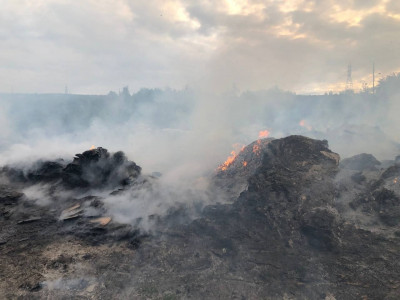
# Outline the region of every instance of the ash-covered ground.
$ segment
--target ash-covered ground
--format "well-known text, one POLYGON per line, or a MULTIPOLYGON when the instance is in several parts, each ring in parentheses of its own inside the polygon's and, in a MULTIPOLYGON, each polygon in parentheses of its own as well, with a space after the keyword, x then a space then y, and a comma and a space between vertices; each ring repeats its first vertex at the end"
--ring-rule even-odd
MULTIPOLYGON (((158 211, 151 208, 151 215, 144 215, 153 202, 163 207, 158 176, 143 175, 140 167, 121 152, 111 154, 103 148, 97 148, 78 155, 71 161, 39 161, 27 167, 4 166, 1 170, 3 184, 0 188, 0 298, 7 299, 304 299, 399 299, 400 290, 400 157, 381 162, 371 155, 365 153, 343 160, 328 148, 328 142, 297 136, 291 136, 281 139, 260 139, 247 146, 229 163, 218 169, 209 179, 211 183, 205 192, 214 204, 204 205, 200 196, 197 201, 175 203, 158 211), (129 212, 132 217, 118 218, 116 212, 122 198, 133 201, 144 198, 136 210, 141 213, 129 212)), ((183 199, 197 196, 188 193, 183 199)))

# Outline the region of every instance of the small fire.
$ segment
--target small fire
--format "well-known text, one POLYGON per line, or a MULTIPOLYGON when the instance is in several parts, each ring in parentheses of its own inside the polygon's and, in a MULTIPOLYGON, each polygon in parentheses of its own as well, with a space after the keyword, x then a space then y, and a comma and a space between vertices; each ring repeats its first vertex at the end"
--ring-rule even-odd
POLYGON ((257 155, 259 155, 261 150, 261 140, 259 140, 261 139, 257 140, 257 143, 253 145, 253 147, 252 152, 257 155))
POLYGON ((235 151, 231 151, 231 154, 224 163, 220 166, 219 166, 218 170, 219 169, 223 171, 227 170, 228 167, 235 161, 237 154, 235 151))
POLYGON ((235 150, 231 151, 231 154, 223 164, 218 167, 218 170, 226 171, 230 165, 234 162, 237 156, 245 147, 244 145, 236 144, 235 144, 232 146, 236 149, 241 149, 239 150, 235 150))
POLYGON ((258 136, 260 139, 263 138, 267 138, 270 134, 271 133, 267 130, 263 130, 265 131, 260 131, 258 136))
POLYGON ((247 165, 247 161, 244 161, 243 163, 243 167, 246 167, 247 165))
POLYGON ((89 150, 93 150, 97 148, 93 145, 92 145, 89 150))
POLYGON ((396 177, 393 181, 394 184, 397 184, 398 182, 398 177, 396 177))
POLYGON ((299 123, 300 126, 305 128, 310 131, 312 130, 312 126, 309 125, 305 120, 301 120, 299 123))

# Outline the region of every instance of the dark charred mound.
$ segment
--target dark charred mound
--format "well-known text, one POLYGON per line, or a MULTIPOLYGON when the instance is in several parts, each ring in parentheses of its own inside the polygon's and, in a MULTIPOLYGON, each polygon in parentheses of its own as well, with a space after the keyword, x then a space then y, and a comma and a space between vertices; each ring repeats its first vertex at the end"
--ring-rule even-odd
POLYGON ((8 186, 4 185, 0 185, 0 203, 4 205, 12 205, 16 204, 19 199, 22 198, 23 194, 23 193, 17 191, 8 186))
POLYGON ((396 299, 400 288, 400 264, 396 255, 400 249, 399 239, 395 237, 386 237, 372 231, 360 228, 343 217, 337 210, 338 185, 335 179, 339 171, 339 156, 328 149, 327 141, 314 140, 299 136, 291 136, 286 138, 269 141, 264 149, 261 163, 248 178, 248 187, 233 204, 208 206, 201 217, 187 226, 176 227, 165 231, 161 240, 156 238, 146 241, 138 250, 138 254, 134 262, 133 279, 134 289, 127 290, 127 294, 132 297, 160 298, 164 297, 210 299, 396 299))
MULTIPOLYGON (((118 263, 124 261, 121 257, 126 254, 128 258, 146 236, 137 227, 129 224, 121 224, 113 220, 104 206, 102 197, 89 195, 92 191, 101 191, 105 194, 110 193, 115 194, 134 186, 140 188, 146 179, 140 177, 141 168, 127 159, 123 152, 110 153, 105 149, 100 147, 76 155, 72 162, 66 164, 63 160, 35 162, 29 169, 3 167, 1 173, 3 181, 8 183, 0 186, 0 277, 4 279, 0 284, 0 298, 44 298, 59 299, 64 292, 72 292, 69 285, 73 286, 72 290, 82 288, 81 284, 74 288, 75 277, 67 284, 51 281, 47 274, 56 274, 63 279, 74 272, 75 264, 85 265, 85 271, 100 272, 98 268, 92 268, 93 263, 101 261, 106 269, 108 259, 118 263), (45 296, 39 293, 47 286, 55 287, 57 291, 61 289, 60 293, 45 296), (33 198, 29 198, 32 193, 25 194, 21 191, 28 191, 33 188, 33 198), (104 250, 105 245, 111 250, 104 250), (107 257, 101 257, 105 252, 107 257), (48 198, 44 203, 43 197, 48 198)), ((83 284, 85 289, 89 284, 83 284)), ((94 272, 91 276, 97 276, 94 272)))
POLYGON ((340 164, 341 168, 345 169, 356 170, 354 171, 373 170, 377 170, 377 167, 382 164, 371 154, 361 153, 363 154, 356 155, 352 157, 342 160, 340 164))
POLYGON ((128 160, 122 151, 111 154, 104 148, 98 147, 98 148, 86 151, 81 154, 76 154, 72 162, 66 163, 61 159, 54 161, 37 161, 27 170, 9 167, 4 167, 1 173, 14 182, 19 182, 27 184, 42 183, 52 183, 59 182, 64 187, 68 189, 81 188, 113 188, 128 185, 134 181, 140 174, 141 168, 133 162, 128 160))
POLYGON ((73 297, 107 299, 111 298, 132 299, 397 299, 400 292, 400 262, 397 257, 400 252, 400 232, 395 214, 382 219, 380 212, 394 213, 399 205, 399 194, 395 183, 398 170, 395 165, 383 170, 373 168, 349 169, 339 166, 339 155, 329 150, 327 142, 296 136, 280 139, 259 140, 245 148, 228 168, 218 171, 214 178, 220 190, 228 192, 231 197, 238 191, 240 195, 227 204, 207 206, 198 218, 188 224, 170 225, 168 218, 173 216, 160 217, 153 233, 146 238, 133 228, 113 222, 106 226, 91 223, 88 215, 76 218, 82 208, 93 207, 96 217, 106 214, 101 199, 84 197, 74 200, 75 206, 63 211, 71 219, 61 222, 54 212, 35 207, 28 209, 29 205, 18 191, 8 191, 11 199, 0 203, 3 210, 0 222, 3 229, 0 239, 0 276, 7 279, 0 285, 1 296, 12 298, 15 294, 21 297, 59 299, 73 297), (16 206, 25 208, 32 213, 23 220, 19 211, 4 212, 16 206), (353 177, 357 172, 364 180, 355 181, 353 177), (363 218, 375 221, 371 222, 358 222, 363 218), (242 186, 236 190, 235 179, 242 186))
POLYGON ((97 149, 86 151, 81 154, 77 154, 72 163, 68 164, 64 169, 61 177, 65 186, 70 187, 93 187, 97 188, 111 185, 111 186, 115 187, 119 185, 128 185, 140 174, 141 168, 133 162, 128 161, 124 153, 120 151, 110 155, 106 149, 99 147, 97 149))
POLYGON ((353 215, 357 217, 357 222, 360 226, 380 231, 388 236, 400 230, 396 228, 400 223, 400 166, 393 159, 393 164, 387 168, 379 170, 375 168, 360 168, 357 170, 349 173, 346 167, 341 171, 341 178, 340 183, 342 187, 338 196, 348 202, 349 207, 352 209, 353 215), (353 195, 349 196, 351 190, 353 195))

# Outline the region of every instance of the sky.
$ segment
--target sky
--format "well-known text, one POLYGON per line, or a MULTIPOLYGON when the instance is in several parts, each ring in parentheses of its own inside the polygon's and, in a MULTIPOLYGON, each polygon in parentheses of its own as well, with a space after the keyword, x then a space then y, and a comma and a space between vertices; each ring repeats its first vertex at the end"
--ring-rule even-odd
POLYGON ((0 92, 31 93, 63 93, 67 84, 70 93, 93 94, 104 94, 128 85, 132 92, 144 88, 182 88, 186 86, 203 88, 207 90, 222 91, 234 86, 240 90, 268 89, 275 86, 298 93, 321 93, 344 89, 347 76, 347 65, 351 63, 354 88, 359 89, 364 81, 368 86, 372 85, 372 65, 374 61, 377 79, 400 70, 400 2, 396 0, 322 0, 155 0, 0 0, 0 92))

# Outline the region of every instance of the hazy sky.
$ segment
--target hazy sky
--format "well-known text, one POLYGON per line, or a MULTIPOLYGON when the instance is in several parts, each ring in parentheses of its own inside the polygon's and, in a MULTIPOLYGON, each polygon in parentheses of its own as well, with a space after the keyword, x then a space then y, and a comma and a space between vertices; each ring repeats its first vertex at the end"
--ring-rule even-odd
POLYGON ((260 89, 275 86, 299 92, 322 92, 341 88, 345 82, 348 62, 352 62, 354 86, 360 85, 363 79, 370 84, 373 60, 376 65, 377 77, 400 70, 400 1, 396 0, 250 0, 81 0, 0 0, 0 92, 63 92, 66 83, 72 93, 106 93, 128 84, 132 91, 144 87, 166 87, 181 88, 186 85, 205 87, 211 89, 226 89, 234 84, 240 89, 260 89))

